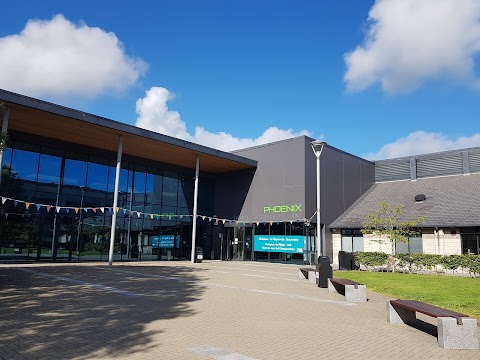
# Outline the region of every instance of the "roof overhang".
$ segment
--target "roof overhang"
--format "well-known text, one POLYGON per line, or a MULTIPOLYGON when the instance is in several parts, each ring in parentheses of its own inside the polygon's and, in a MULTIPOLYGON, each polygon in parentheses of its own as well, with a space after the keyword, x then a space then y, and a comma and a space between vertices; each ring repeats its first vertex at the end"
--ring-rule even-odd
POLYGON ((187 168, 195 169, 197 154, 200 158, 200 171, 212 173, 220 173, 256 167, 258 163, 254 160, 189 142, 90 114, 10 92, 0 89, 0 99, 9 109, 9 116, 8 129, 52 139, 109 151, 117 152, 119 135, 122 136, 123 154, 187 168))

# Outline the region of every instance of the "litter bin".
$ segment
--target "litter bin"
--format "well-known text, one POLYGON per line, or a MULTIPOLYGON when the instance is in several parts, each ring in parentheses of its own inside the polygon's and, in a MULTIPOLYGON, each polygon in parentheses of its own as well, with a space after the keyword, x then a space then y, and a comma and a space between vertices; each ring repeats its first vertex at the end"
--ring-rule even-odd
POLYGON ((201 263, 203 259, 203 249, 200 247, 196 247, 195 255, 196 253, 195 259, 194 259, 196 263, 201 263))
POLYGON ((334 277, 333 276, 333 272, 332 268, 330 264, 330 260, 328 256, 319 256, 318 261, 317 268, 319 276, 318 283, 318 287, 323 288, 327 288, 328 286, 328 278, 334 277))
POLYGON ((342 270, 358 270, 358 268, 355 263, 354 257, 354 253, 351 252, 339 251, 338 255, 339 265, 339 269, 342 270))

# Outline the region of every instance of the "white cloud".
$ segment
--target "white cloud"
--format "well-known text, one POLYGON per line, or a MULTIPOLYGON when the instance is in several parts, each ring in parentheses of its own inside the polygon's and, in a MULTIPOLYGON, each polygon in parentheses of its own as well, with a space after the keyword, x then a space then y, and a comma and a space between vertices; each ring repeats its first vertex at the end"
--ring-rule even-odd
POLYGON ((458 149, 480 146, 480 133, 469 136, 462 136, 455 139, 451 139, 442 133, 437 133, 421 131, 415 131, 404 137, 397 140, 392 143, 384 145, 377 153, 366 153, 363 157, 367 159, 374 160, 393 158, 414 155, 458 149))
POLYGON ((194 135, 190 135, 187 130, 186 124, 180 117, 178 112, 168 110, 167 101, 173 97, 167 89, 159 87, 153 87, 147 91, 145 97, 137 100, 136 109, 138 115, 136 126, 163 134, 175 137, 192 142, 197 143, 221 150, 228 151, 239 149, 281 140, 301 135, 312 136, 310 132, 306 130, 295 132, 291 129, 280 129, 276 127, 271 127, 264 131, 261 136, 254 138, 238 138, 228 133, 223 132, 215 133, 210 132, 201 127, 196 127, 194 135))
POLYGON ((65 19, 63 15, 56 15, 50 20, 30 20, 19 34, 12 35, 0 38, 0 83, 3 89, 33 96, 44 96, 54 98, 62 98, 76 96, 91 98, 103 93, 110 92, 120 93, 136 83, 139 78, 147 69, 147 64, 140 59, 126 55, 122 44, 114 34, 95 27, 90 27, 83 23, 77 25, 65 19))
POLYGON ((364 43, 360 45, 353 51, 344 55, 347 68, 344 79, 348 91, 361 91, 379 82, 385 92, 392 93, 412 91, 417 88, 425 81, 431 79, 445 78, 461 84, 478 88, 480 82, 475 73, 475 63, 474 58, 480 51, 480 1, 476 0, 377 0, 369 12, 369 20, 364 43))

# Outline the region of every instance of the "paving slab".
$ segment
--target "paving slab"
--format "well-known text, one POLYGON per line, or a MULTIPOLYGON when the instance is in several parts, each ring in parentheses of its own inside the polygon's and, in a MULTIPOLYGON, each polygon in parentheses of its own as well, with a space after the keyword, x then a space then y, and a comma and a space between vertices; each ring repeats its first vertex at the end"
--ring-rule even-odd
POLYGON ((480 350, 450 350, 441 348, 437 345, 435 320, 421 317, 421 330, 405 325, 391 325, 386 322, 385 296, 367 290, 368 303, 347 303, 342 295, 329 292, 305 281, 298 280, 298 266, 255 262, 207 261, 197 264, 186 262, 116 262, 112 267, 96 262, 64 264, 49 263, 0 265, 0 359, 218 359, 222 360, 317 359, 357 358, 368 359, 480 359, 480 350))

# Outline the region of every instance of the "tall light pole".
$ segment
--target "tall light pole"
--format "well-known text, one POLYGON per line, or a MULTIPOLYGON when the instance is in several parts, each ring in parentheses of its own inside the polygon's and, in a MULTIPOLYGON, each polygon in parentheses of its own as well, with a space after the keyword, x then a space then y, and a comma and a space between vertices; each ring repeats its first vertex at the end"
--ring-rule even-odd
POLYGON ((326 145, 326 142, 318 140, 311 142, 311 146, 314 153, 316 157, 316 163, 317 185, 316 212, 317 216, 316 249, 317 247, 317 261, 320 255, 324 255, 325 250, 325 246, 323 237, 321 237, 321 231, 320 200, 320 157, 323 149, 326 145))
POLYGON ((79 214, 79 219, 77 227, 77 233, 76 246, 77 256, 77 260, 79 260, 79 253, 80 255, 79 248, 79 238, 81 229, 82 215, 83 207, 83 203, 85 192, 85 186, 79 186, 80 189, 82 193, 81 198, 79 214))

